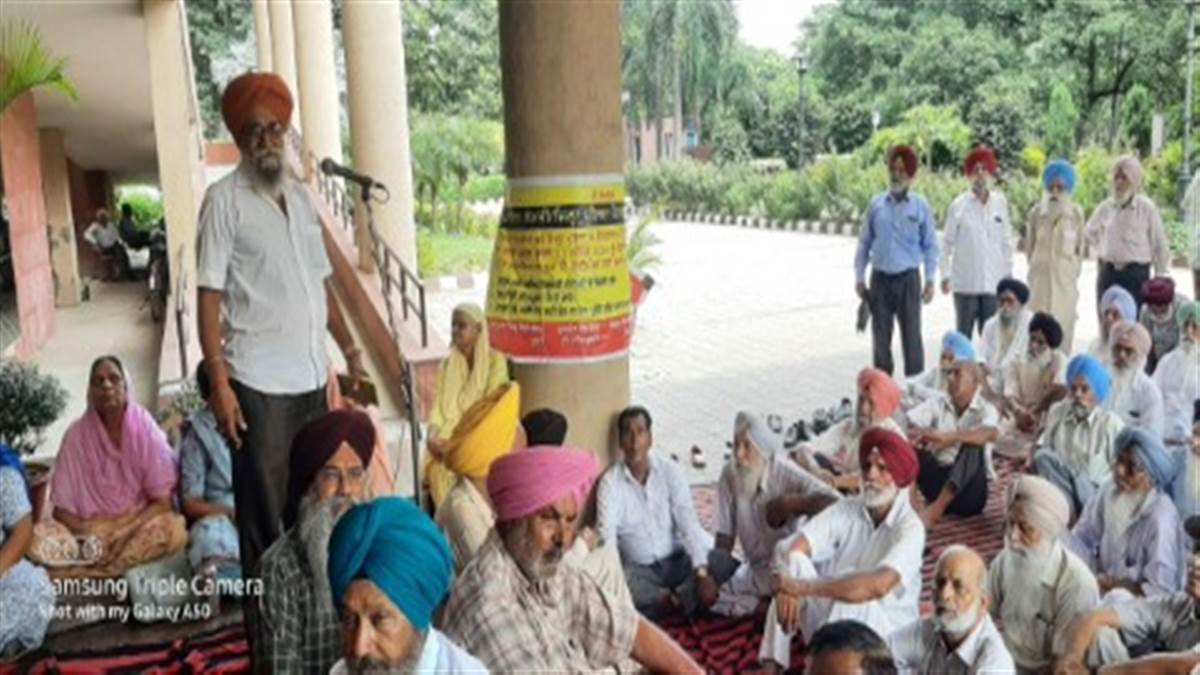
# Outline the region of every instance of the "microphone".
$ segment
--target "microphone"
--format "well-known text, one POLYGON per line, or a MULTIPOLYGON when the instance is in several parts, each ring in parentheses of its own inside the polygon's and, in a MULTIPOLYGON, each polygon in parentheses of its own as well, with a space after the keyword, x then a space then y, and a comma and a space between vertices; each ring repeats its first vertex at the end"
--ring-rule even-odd
POLYGON ((1200 515, 1194 515, 1189 517, 1185 520, 1184 527, 1187 534, 1193 538, 1193 553, 1200 553, 1200 515))
POLYGON ((387 192, 387 189, 384 185, 369 176, 357 172, 334 161, 329 157, 322 159, 319 165, 319 169, 326 174, 340 177, 348 181, 358 184, 364 191, 368 191, 373 187, 377 187, 387 192))

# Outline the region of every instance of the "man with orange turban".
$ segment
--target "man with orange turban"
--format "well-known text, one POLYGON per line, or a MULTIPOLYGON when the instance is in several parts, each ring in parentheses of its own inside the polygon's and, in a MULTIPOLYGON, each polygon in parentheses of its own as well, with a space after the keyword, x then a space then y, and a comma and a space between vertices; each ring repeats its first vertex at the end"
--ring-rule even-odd
POLYGON ((222 97, 222 116, 242 155, 237 169, 208 188, 199 215, 197 263, 199 337, 211 386, 209 402, 219 429, 233 447, 233 485, 244 577, 251 578, 262 552, 280 536, 279 524, 289 480, 288 448, 304 423, 326 412, 327 330, 340 346, 352 375, 365 378, 360 352, 327 285, 332 269, 324 247, 321 221, 305 189, 287 174, 285 143, 292 111, 292 95, 278 74, 248 73, 229 82, 222 97))
POLYGON ((918 166, 916 154, 909 146, 894 146, 887 154, 890 183, 889 190, 874 197, 866 209, 855 258, 856 294, 869 303, 872 318, 873 366, 892 375, 894 368, 891 346, 894 323, 899 322, 906 376, 914 376, 924 371, 924 353, 921 337, 921 304, 932 302, 938 261, 938 247, 932 211, 924 197, 909 190, 918 166), (924 264, 924 288, 919 269, 924 264), (870 286, 867 281, 868 264, 871 268, 870 286))
POLYGON ((868 429, 881 428, 903 435, 903 430, 892 417, 900 402, 902 393, 900 387, 886 372, 873 368, 864 368, 858 375, 857 385, 858 395, 855 415, 836 424, 811 441, 800 445, 793 452, 793 457, 798 464, 829 484, 840 489, 856 490, 860 481, 858 457, 859 439, 868 429))
POLYGON ((974 329, 981 333, 985 324, 997 311, 996 284, 1012 274, 1012 251, 1009 210, 1005 194, 993 188, 992 183, 997 173, 997 165, 993 151, 988 146, 978 146, 965 159, 965 172, 971 188, 958 196, 947 210, 942 242, 942 291, 947 294, 953 291, 958 331, 970 338, 974 329))
POLYGON ((638 614, 631 604, 617 601, 589 575, 563 562, 575 539, 577 525, 598 469, 598 460, 590 452, 557 447, 538 447, 506 454, 492 463, 487 482, 488 495, 497 517, 496 527, 455 583, 443 612, 445 634, 495 672, 588 672, 612 667, 631 659, 650 672, 701 673, 699 666, 671 638, 638 614))
POLYGON ((809 640, 821 625, 846 619, 859 621, 884 637, 920 618, 921 567, 926 535, 925 527, 911 505, 908 487, 917 479, 918 459, 913 449, 901 435, 877 427, 862 435, 858 452, 864 488, 860 494, 834 504, 802 525, 784 560, 777 565, 775 584, 777 591, 769 611, 759 657, 768 673, 789 668, 791 636, 798 630, 809 640))

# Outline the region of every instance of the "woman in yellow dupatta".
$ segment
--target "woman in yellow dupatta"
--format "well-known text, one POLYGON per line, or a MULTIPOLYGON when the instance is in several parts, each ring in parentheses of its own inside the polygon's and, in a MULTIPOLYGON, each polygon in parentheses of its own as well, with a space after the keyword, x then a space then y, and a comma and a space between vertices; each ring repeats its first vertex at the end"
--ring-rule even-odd
POLYGON ((452 343, 450 353, 440 366, 435 397, 429 416, 428 460, 424 471, 434 505, 439 505, 456 480, 456 474, 442 462, 451 436, 466 411, 501 385, 509 381, 507 362, 502 354, 491 349, 482 308, 473 303, 463 303, 455 308, 452 317, 452 343))

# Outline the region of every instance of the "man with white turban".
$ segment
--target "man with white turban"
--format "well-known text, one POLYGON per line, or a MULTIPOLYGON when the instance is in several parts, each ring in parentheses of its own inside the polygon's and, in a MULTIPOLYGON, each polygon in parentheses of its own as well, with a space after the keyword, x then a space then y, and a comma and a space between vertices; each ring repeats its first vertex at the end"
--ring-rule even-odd
POLYGON ((1134 297, 1139 311, 1142 304, 1142 286, 1151 277, 1151 265, 1156 276, 1169 275, 1170 252, 1160 213, 1153 200, 1139 192, 1142 187, 1143 169, 1138 159, 1131 154, 1117 158, 1112 170, 1111 196, 1099 204, 1088 221, 1087 238, 1097 251, 1100 262, 1096 290, 1097 298, 1113 284, 1123 287, 1134 297))
POLYGON ((917 455, 904 437, 883 429, 872 429, 863 435, 858 449, 864 489, 859 495, 842 500, 804 524, 778 564, 774 581, 775 597, 769 610, 759 657, 767 673, 789 668, 791 638, 798 630, 810 641, 821 625, 847 619, 863 622, 883 638, 919 618, 922 555, 927 531, 912 506, 908 488, 917 478, 918 465, 917 455))
POLYGON ((1148 432, 1161 439, 1164 428, 1163 405, 1162 395, 1158 387, 1145 372, 1144 366, 1151 342, 1150 335, 1140 323, 1122 321, 1113 327, 1111 337, 1112 358, 1111 362, 1112 380, 1111 393, 1103 404, 1104 408, 1118 414, 1125 424, 1148 432))
POLYGON ((1076 182, 1076 173, 1071 164, 1061 159, 1049 161, 1043 172, 1042 181, 1044 192, 1042 200, 1031 208, 1025 220, 1026 226, 1027 258, 1029 262, 1028 281, 1032 297, 1029 308, 1035 312, 1045 312, 1057 318, 1062 324, 1064 352, 1069 354, 1073 351, 1075 322, 1077 317, 1078 281, 1086 248, 1084 215, 1079 205, 1073 202, 1072 195, 1076 182))
POLYGON ((991 561, 986 588, 992 600, 991 614, 1003 623, 1005 643, 1016 664, 1018 674, 1043 672, 1053 664, 1055 656, 1063 652, 1071 622, 1079 613, 1094 609, 1100 599, 1095 578, 1085 563, 1063 546, 1058 539, 1067 527, 1071 511, 1067 499, 1056 486, 1037 476, 1021 475, 1009 486, 1004 549, 991 561))
POLYGON ((1173 461, 1157 438, 1141 430, 1126 427, 1117 438, 1118 455, 1113 470, 1113 480, 1092 497, 1063 543, 1086 561, 1096 574, 1099 587, 1108 603, 1139 596, 1163 595, 1179 590, 1184 549, 1182 523, 1172 500, 1165 492, 1173 476, 1173 461))
POLYGON ((1154 372, 1152 379, 1162 395, 1164 414, 1164 441, 1170 448, 1177 449, 1186 447, 1190 441, 1193 409, 1193 402, 1200 398, 1200 302, 1188 302, 1180 305, 1175 317, 1180 327, 1181 338, 1177 347, 1163 356, 1154 372))
MULTIPOLYGON (((736 541, 740 542, 745 560, 720 591, 720 597, 712 609, 719 614, 737 616, 752 613, 772 592, 772 571, 777 559, 776 548, 792 536, 803 520, 821 512, 841 498, 837 492, 787 458, 779 438, 761 418, 746 412, 739 412, 734 423, 734 452, 731 461, 724 467, 718 483, 718 508, 715 546, 711 560, 715 563, 724 558, 727 564, 736 564, 731 556, 736 541)), ((723 577, 728 570, 721 569, 712 572, 723 577)))
POLYGON ((1116 454, 1115 441, 1124 424, 1116 414, 1100 407, 1109 395, 1111 379, 1103 365, 1092 356, 1084 354, 1071 359, 1067 371, 1068 398, 1053 405, 1047 414, 1045 429, 1035 447, 1031 462, 1038 474, 1059 488, 1068 498, 1072 513, 1078 513, 1099 487, 1108 481, 1116 454))

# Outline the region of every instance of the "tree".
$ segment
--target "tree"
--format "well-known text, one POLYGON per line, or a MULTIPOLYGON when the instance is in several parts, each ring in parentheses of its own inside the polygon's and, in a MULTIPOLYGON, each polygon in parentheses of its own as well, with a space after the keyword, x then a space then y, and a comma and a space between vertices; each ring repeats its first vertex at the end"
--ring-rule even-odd
POLYGON ((973 144, 986 144, 993 148, 1000 164, 1007 172, 1020 168, 1022 151, 1026 142, 1030 124, 1025 103, 1031 98, 1027 81, 1018 75, 1001 75, 991 80, 982 90, 983 94, 971 114, 969 121, 974 137, 973 144))
POLYGON ((1070 90, 1065 83, 1059 82, 1052 88, 1047 112, 1043 125, 1043 135, 1048 156, 1069 159, 1074 157, 1076 144, 1076 131, 1079 115, 1070 90))
POLYGON ((936 169, 948 167, 958 167, 969 148, 971 140, 971 130, 962 120, 955 106, 938 106, 920 105, 905 114, 901 124, 878 130, 869 141, 872 159, 881 159, 891 146, 901 143, 910 145, 916 150, 924 165, 936 169))
POLYGON ((473 117, 500 121, 502 113, 497 2, 488 0, 452 2, 432 0, 406 0, 401 2, 409 105, 416 111, 473 117))
POLYGON ((1149 156, 1150 150, 1152 130, 1153 104, 1149 93, 1144 86, 1138 84, 1131 87, 1125 99, 1121 127, 1123 140, 1137 149, 1141 157, 1149 156))
POLYGON ((225 132, 220 112, 220 99, 226 79, 218 75, 242 72, 254 66, 246 59, 247 47, 251 41, 252 7, 241 0, 207 0, 203 2, 185 2, 197 97, 200 106, 205 138, 216 138, 225 132))

